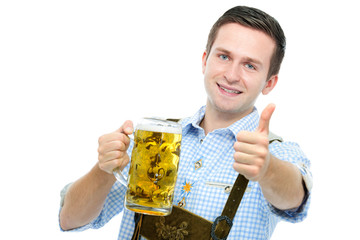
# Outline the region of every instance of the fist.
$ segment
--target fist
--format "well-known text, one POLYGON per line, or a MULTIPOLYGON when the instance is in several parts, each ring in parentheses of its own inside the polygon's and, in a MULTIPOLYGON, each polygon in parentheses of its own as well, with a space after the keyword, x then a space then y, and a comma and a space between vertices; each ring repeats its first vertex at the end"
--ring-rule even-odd
POLYGON ((237 141, 233 145, 235 151, 234 156, 235 161, 233 165, 234 169, 248 179, 254 181, 259 181, 266 175, 271 158, 271 155, 268 149, 269 142, 268 138, 269 130, 269 124, 271 116, 275 109, 275 104, 269 104, 263 111, 260 117, 259 124, 258 128, 254 132, 250 132, 242 131, 238 133, 236 137, 237 141))
POLYGON ((111 133, 103 135, 99 138, 98 157, 98 164, 100 169, 112 175, 113 170, 118 167, 122 170, 129 162, 129 157, 126 151, 128 149, 130 142, 128 135, 133 134, 133 123, 130 121, 126 121, 119 129, 111 133))

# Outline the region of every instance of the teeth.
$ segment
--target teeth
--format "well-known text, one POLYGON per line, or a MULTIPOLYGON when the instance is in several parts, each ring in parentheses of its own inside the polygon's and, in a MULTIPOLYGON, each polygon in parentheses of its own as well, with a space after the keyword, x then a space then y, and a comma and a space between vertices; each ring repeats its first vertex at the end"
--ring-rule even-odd
POLYGON ((221 86, 220 87, 220 88, 229 93, 233 93, 240 94, 241 92, 240 91, 232 90, 227 89, 221 86))

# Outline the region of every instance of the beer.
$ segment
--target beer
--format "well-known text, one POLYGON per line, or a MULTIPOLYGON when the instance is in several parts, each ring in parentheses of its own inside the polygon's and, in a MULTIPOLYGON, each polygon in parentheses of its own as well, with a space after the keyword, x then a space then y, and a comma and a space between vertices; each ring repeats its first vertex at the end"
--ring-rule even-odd
POLYGON ((128 181, 128 187, 125 199, 125 205, 128 209, 145 214, 158 215, 167 215, 171 213, 172 208, 172 204, 177 175, 177 170, 179 162, 181 139, 181 129, 159 126, 139 125, 135 131, 134 140, 134 146, 131 157, 128 181))

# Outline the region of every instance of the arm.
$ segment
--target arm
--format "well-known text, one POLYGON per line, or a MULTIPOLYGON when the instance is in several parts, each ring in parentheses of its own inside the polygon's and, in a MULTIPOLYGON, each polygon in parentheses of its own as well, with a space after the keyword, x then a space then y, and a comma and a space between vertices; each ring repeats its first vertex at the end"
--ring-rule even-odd
POLYGON ((292 209, 300 206, 303 200, 305 194, 301 174, 298 168, 291 163, 278 159, 270 154, 268 147, 269 122, 272 114, 275 109, 275 106, 271 104, 265 108, 261 115, 260 119, 259 126, 255 132, 239 132, 237 136, 237 141, 234 145, 235 152, 234 157, 235 161, 233 166, 235 170, 250 180, 254 181, 258 181, 260 185, 265 198, 275 207, 282 210, 292 209))
POLYGON ((85 225, 95 219, 100 213, 105 202, 106 197, 115 181, 115 178, 109 174, 101 170, 97 163, 91 171, 71 185, 65 197, 63 207, 60 213, 60 225, 63 230, 70 230, 85 225))
POLYGON ((275 207, 281 210, 286 210, 296 208, 300 206, 304 198, 305 192, 304 190, 302 176, 299 170, 294 164, 278 159, 270 154, 270 163, 265 175, 259 182, 260 185, 265 198, 275 207))
POLYGON ((98 150, 99 154, 98 164, 93 167, 91 171, 77 181, 73 183, 66 194, 63 207, 60 213, 60 225, 63 230, 69 230, 88 224, 100 214, 107 196, 116 180, 112 173, 114 168, 119 167, 122 169, 129 163, 129 157, 126 152, 129 146, 130 141, 127 135, 131 134, 133 130, 132 123, 128 120, 116 131, 112 133, 104 135, 99 138, 99 146, 98 150))

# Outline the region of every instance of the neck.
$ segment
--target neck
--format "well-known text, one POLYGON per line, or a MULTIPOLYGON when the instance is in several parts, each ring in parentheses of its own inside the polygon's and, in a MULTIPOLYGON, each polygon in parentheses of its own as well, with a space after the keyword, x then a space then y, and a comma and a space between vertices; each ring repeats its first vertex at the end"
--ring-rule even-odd
POLYGON ((222 112, 212 109, 207 105, 205 111, 205 115, 203 119, 200 124, 200 125, 204 130, 206 135, 211 132, 217 129, 224 128, 228 127, 234 123, 252 112, 253 108, 253 107, 247 110, 247 111, 232 113, 226 112, 222 112))

